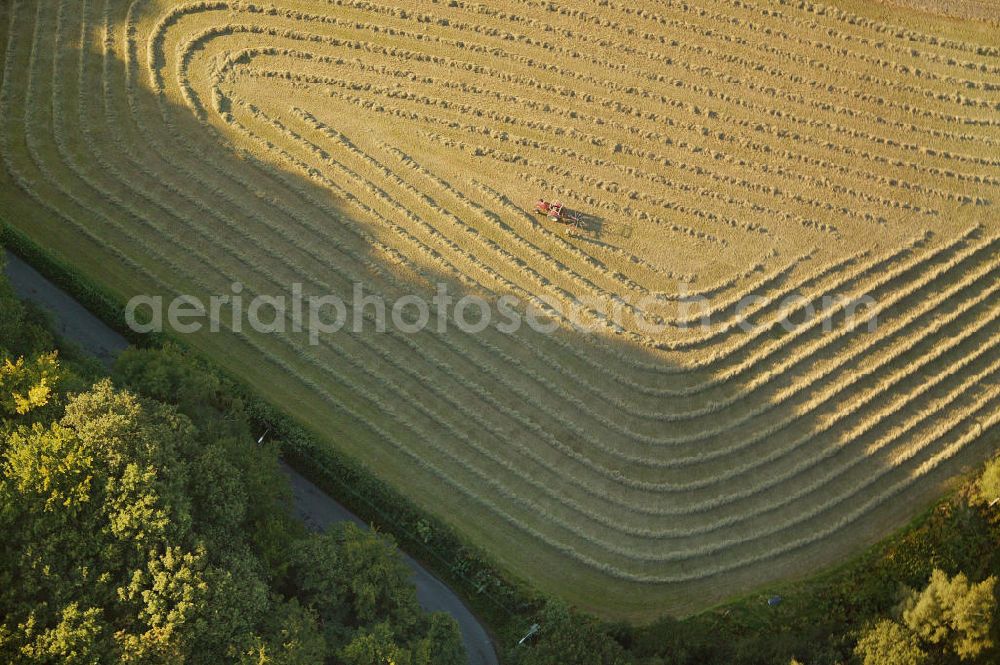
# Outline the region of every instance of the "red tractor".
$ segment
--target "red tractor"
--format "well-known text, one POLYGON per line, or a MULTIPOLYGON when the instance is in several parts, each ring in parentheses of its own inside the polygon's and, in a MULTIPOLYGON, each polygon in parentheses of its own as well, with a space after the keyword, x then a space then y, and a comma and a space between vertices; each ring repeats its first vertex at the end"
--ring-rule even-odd
POLYGON ((552 221, 565 224, 579 228, 583 222, 582 214, 566 209, 561 202, 548 202, 543 199, 539 199, 535 205, 535 211, 540 214, 544 215, 552 221))

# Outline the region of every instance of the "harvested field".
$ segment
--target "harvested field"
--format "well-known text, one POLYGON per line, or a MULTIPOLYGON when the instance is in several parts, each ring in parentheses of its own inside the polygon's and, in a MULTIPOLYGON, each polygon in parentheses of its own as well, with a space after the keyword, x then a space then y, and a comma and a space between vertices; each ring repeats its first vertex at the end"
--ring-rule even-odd
POLYGON ((551 2, 365 1, 12 0, 4 5, 3 79, 0 91, 0 208, 8 221, 116 294, 208 294, 282 295, 298 282, 306 294, 336 294, 352 305, 354 283, 390 300, 448 285, 452 294, 546 300, 598 328, 585 335, 561 317, 555 333, 437 330, 375 332, 371 308, 364 333, 341 331, 310 345, 306 331, 196 333, 190 342, 458 529, 516 575, 601 615, 644 620, 668 611, 683 613, 840 561, 912 516, 963 466, 981 459, 1000 414, 1000 149, 1000 36, 988 24, 894 14, 860 3, 761 2, 740 0, 551 2), (559 198, 586 219, 574 232, 532 213, 536 197, 559 198))
POLYGON ((1000 25, 1000 6, 992 0, 879 0, 885 4, 899 8, 912 9, 934 14, 965 19, 989 21, 1000 25))

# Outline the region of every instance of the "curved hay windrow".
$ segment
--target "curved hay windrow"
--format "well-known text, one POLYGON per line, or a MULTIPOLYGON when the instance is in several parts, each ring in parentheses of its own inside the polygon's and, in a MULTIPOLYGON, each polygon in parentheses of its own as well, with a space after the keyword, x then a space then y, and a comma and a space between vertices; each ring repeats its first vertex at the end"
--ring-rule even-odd
POLYGON ((327 335, 310 345, 307 331, 198 333, 190 341, 460 531, 516 575, 603 615, 644 619, 667 611, 684 612, 837 561, 911 516, 961 467, 982 457, 1000 410, 1000 259, 1000 43, 987 24, 895 16, 846 0, 839 4, 726 0, 448 2, 408 0, 402 6, 364 1, 13 0, 5 6, 4 71, 0 103, 1 205, 13 224, 125 298, 139 293, 213 295, 285 295, 298 282, 307 295, 336 294, 352 306, 355 283, 390 300, 447 285, 453 295, 510 296, 540 305, 559 326, 555 333, 437 330, 375 332, 374 308, 364 310, 365 332, 327 335), (560 200, 586 218, 574 232, 533 213, 537 197, 560 200), (576 318, 595 326, 588 335, 573 328, 576 318))

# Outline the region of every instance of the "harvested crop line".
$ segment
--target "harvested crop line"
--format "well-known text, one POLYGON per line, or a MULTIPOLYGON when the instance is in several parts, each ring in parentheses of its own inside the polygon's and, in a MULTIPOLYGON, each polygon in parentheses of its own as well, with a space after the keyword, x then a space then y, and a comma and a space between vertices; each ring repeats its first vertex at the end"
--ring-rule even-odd
MULTIPOLYGON (((1000 250, 1000 43, 975 25, 891 24, 853 9, 802 2, 521 0, 490 4, 408 0, 401 6, 363 0, 245 2, 241 0, 13 0, 8 4, 0 108, 0 197, 10 222, 119 294, 277 296, 296 285, 308 296, 335 295, 361 327, 316 337, 295 328, 292 313, 275 309, 273 329, 196 334, 191 341, 427 508, 439 514, 519 576, 608 616, 645 618, 667 610, 692 611, 730 594, 833 562, 906 517, 952 473, 983 453, 982 433, 1000 419, 1000 250), (456 296, 534 305, 550 328, 389 329, 368 297, 430 300, 443 286, 456 296), (538 197, 563 208, 534 214, 538 197)), ((429 319, 455 324, 457 308, 435 303, 429 319)), ((211 316, 217 324, 236 319, 232 300, 211 316)), ((420 317, 410 308, 399 319, 411 325, 420 317)))

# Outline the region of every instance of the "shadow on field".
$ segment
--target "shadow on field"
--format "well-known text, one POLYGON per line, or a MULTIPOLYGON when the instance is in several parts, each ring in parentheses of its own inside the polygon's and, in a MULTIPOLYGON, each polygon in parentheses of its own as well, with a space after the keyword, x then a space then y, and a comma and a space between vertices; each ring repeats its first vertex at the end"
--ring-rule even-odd
MULTIPOLYGON (((874 390, 880 377, 858 377, 846 393, 821 394, 844 376, 823 374, 838 350, 877 341, 878 334, 852 333, 805 355, 822 333, 759 336, 731 332, 693 348, 710 361, 704 369, 682 370, 685 353, 663 354, 615 334, 586 334, 563 326, 548 334, 524 326, 517 332, 376 332, 370 320, 360 333, 333 332, 312 345, 308 333, 201 332, 183 337, 422 506, 449 523, 520 578, 599 614, 648 620, 662 613, 688 613, 783 578, 804 576, 855 551, 917 511, 942 481, 983 450, 977 449, 934 467, 930 479, 886 497, 886 491, 934 455, 931 445, 896 467, 891 436, 921 409, 919 404, 897 410, 851 438, 892 396, 849 412, 850 396, 874 390), (873 502, 880 506, 842 528, 842 520, 873 502), (763 383, 766 370, 787 360, 788 370, 763 383)), ((434 208, 418 195, 427 181, 402 166, 380 169, 333 132, 321 132, 287 109, 294 98, 260 88, 258 97, 216 104, 233 118, 227 123, 208 100, 197 100, 210 124, 201 122, 191 108, 151 94, 144 82, 128 100, 123 60, 86 50, 81 90, 73 78, 39 79, 25 99, 29 49, 19 44, 5 76, 13 76, 7 119, 3 121, 13 165, 32 187, 37 200, 15 193, 9 172, 4 178, 3 202, 11 204, 10 222, 102 285, 121 295, 185 293, 207 302, 215 295, 271 295, 289 295, 297 282, 305 295, 335 294, 352 309, 354 283, 364 283, 364 294, 431 297, 440 282, 456 301, 471 295, 494 299, 506 293, 476 261, 492 252, 470 240, 451 216, 468 217, 459 199, 447 192, 431 192, 434 208), (435 255, 424 254, 409 239, 430 237, 436 230, 435 255), (33 166, 25 141, 39 146, 48 173, 33 166), (25 134, 25 108, 31 108, 30 137, 25 134), (266 135, 267 146, 238 127, 266 135), (418 194, 401 187, 394 174, 412 184, 418 194), (46 134, 56 119, 60 138, 46 134)), ((547 291, 552 267, 524 254, 522 267, 493 261, 505 280, 547 291)), ((901 395, 931 379, 950 361, 984 342, 983 332, 893 388, 901 395)), ((593 216, 585 220, 588 244, 610 243, 629 226, 593 216)), ((78 72, 80 51, 39 46, 36 67, 52 67, 52 51, 66 72, 78 72)), ((364 146, 394 145, 401 132, 372 120, 364 146)), ((434 164, 441 146, 415 141, 404 150, 421 164, 434 164)), ((901 358, 918 358, 934 340, 915 338, 901 358)), ((950 379, 927 394, 944 398, 958 384, 950 379)), ((771 322, 775 308, 765 308, 750 321, 771 322)), ((589 269, 581 260, 559 257, 583 275, 589 269)), ((942 440, 957 439, 968 423, 962 420, 942 440)), ((340 113, 348 126, 350 109, 329 107, 322 116, 340 113)), ((725 322, 736 314, 728 305, 719 312, 725 322)), ((777 293, 790 285, 777 280, 768 287, 777 293)))

